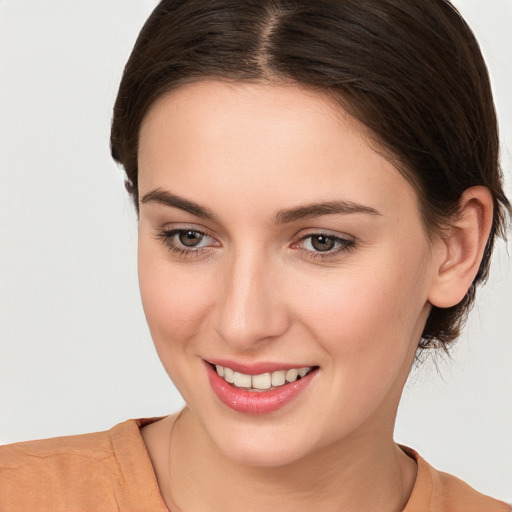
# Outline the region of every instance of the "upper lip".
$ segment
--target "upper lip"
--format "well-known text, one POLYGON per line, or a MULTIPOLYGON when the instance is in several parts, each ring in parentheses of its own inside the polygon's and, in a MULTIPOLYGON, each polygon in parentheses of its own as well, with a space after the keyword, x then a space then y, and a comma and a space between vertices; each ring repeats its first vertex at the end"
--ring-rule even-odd
POLYGON ((245 363, 224 359, 205 359, 206 362, 211 364, 229 368, 239 373, 251 375, 257 375, 265 373, 269 373, 282 370, 298 369, 307 367, 311 367, 314 365, 291 363, 285 363, 265 361, 249 363, 245 363))

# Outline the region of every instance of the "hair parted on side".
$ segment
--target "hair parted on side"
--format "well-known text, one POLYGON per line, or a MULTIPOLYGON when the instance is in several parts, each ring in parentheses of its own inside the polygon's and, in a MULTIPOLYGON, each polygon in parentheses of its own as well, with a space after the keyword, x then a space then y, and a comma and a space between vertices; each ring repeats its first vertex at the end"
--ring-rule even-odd
POLYGON ((499 163, 499 141, 496 116, 487 69, 474 35, 457 10, 445 0, 161 0, 141 31, 125 68, 114 109, 111 136, 112 157, 125 168, 128 189, 138 210, 138 141, 141 124, 150 107, 163 95, 187 83, 210 78, 239 81, 291 82, 327 91, 341 107, 365 125, 378 150, 392 162, 417 191, 426 232, 433 237, 457 212, 460 198, 467 188, 478 185, 488 187, 493 197, 494 207, 492 228, 477 276, 464 299, 451 309, 433 307, 425 327, 419 348, 446 347, 457 337, 474 301, 476 286, 487 278, 496 235, 505 236, 507 216, 512 210, 504 191, 499 163))

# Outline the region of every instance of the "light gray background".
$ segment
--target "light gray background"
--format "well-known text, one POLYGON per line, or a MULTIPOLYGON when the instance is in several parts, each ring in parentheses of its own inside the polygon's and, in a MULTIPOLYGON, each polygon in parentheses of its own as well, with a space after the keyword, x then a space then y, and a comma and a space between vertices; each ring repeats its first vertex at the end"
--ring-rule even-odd
MULTIPOLYGON (((140 27, 155 4, 154 0, 0 0, 0 372, 0 444, 36 438, 104 430, 127 418, 164 415, 179 408, 183 403, 158 361, 144 319, 138 293, 136 270, 136 219, 124 189, 122 172, 110 161, 108 143, 110 116, 121 72, 140 27)), ((498 244, 489 285, 482 291, 471 321, 450 362, 439 362, 439 376, 432 359, 411 376, 399 414, 396 439, 415 448, 434 466, 457 475, 481 491, 512 502, 512 262, 503 243, 498 244)), ((501 126, 504 168, 510 193, 512 134, 512 2, 508 0, 459 0, 455 2, 477 34, 490 69, 501 126)))

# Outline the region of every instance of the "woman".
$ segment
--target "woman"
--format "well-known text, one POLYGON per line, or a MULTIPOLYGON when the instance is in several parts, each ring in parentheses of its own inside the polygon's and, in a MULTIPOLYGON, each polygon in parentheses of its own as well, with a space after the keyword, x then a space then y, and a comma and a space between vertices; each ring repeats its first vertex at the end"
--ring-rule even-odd
POLYGON ((481 495, 456 478, 435 471, 414 450, 394 444, 393 429, 398 402, 415 356, 420 350, 448 348, 457 336, 478 286, 486 277, 495 237, 503 232, 510 205, 502 189, 494 108, 485 67, 474 37, 456 11, 445 1, 244 1, 175 1, 161 1, 143 28, 126 68, 115 107, 111 138, 113 157, 123 165, 139 217, 139 278, 146 317, 161 361, 188 405, 178 416, 120 424, 108 432, 4 447, 0 453, 0 510, 380 510, 384 511, 511 510, 506 504, 481 495))

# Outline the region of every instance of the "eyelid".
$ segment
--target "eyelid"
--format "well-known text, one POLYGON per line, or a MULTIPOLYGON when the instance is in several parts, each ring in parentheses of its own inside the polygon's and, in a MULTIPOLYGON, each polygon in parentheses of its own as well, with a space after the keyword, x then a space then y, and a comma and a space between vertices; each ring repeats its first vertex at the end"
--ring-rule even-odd
POLYGON ((172 224, 166 224, 156 230, 161 233, 169 233, 173 232, 177 233, 182 232, 191 231, 199 233, 208 237, 215 241, 219 246, 220 243, 215 235, 207 228, 201 225, 185 223, 174 223, 172 224))
POLYGON ((335 237, 344 239, 348 239, 352 240, 355 238, 347 233, 346 233, 324 228, 308 228, 304 229, 301 229, 299 233, 296 235, 300 238, 308 236, 317 235, 322 235, 335 237))
POLYGON ((303 229, 297 236, 299 242, 300 242, 310 237, 317 236, 324 236, 347 242, 354 242, 355 244, 356 238, 346 233, 335 232, 328 229, 313 228, 306 230, 305 233, 303 229))

